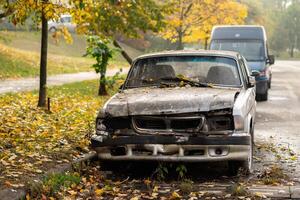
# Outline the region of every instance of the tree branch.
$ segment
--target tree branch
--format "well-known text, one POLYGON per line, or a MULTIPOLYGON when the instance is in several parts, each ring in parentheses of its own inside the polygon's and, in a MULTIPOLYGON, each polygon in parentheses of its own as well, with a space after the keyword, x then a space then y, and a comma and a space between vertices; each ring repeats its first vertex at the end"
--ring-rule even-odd
POLYGON ((125 52, 123 48, 122 48, 119 43, 116 39, 114 40, 113 41, 113 45, 118 48, 121 49, 121 53, 122 55, 130 65, 131 65, 133 61, 132 62, 132 58, 126 53, 128 52, 125 52))
POLYGON ((1 13, 0 14, 0 19, 8 16, 12 14, 13 12, 12 6, 11 8, 10 5, 10 1, 8 0, 6 0, 6 5, 7 3, 6 7, 6 11, 1 13))

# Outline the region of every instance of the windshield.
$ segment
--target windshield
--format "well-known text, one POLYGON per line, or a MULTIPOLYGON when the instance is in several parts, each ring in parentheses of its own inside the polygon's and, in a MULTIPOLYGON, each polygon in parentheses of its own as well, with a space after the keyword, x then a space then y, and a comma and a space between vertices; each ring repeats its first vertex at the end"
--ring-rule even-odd
POLYGON ((213 40, 211 44, 211 49, 214 50, 223 50, 234 51, 238 52, 242 55, 248 60, 246 61, 263 61, 265 58, 264 45, 262 41, 258 40, 243 40, 245 41, 239 40, 213 40))
POLYGON ((210 86, 215 85, 236 87, 241 85, 236 61, 232 58, 219 57, 215 56, 165 56, 163 57, 157 57, 141 59, 135 63, 127 79, 125 87, 129 88, 155 86, 184 86, 188 85, 193 86, 210 86))

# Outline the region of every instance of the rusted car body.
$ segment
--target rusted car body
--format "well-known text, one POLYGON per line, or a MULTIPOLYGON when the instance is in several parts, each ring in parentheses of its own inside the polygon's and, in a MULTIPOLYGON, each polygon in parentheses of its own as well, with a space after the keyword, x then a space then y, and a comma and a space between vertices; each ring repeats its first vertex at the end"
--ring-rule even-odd
POLYGON ((99 112, 96 123, 96 133, 91 139, 92 146, 97 152, 99 158, 103 160, 142 160, 196 162, 229 161, 229 166, 234 173, 240 166, 251 172, 252 164, 253 138, 256 106, 255 97, 255 78, 250 75, 244 58, 236 52, 210 51, 172 51, 145 55, 137 58, 132 65, 127 78, 120 91, 109 100, 99 112))

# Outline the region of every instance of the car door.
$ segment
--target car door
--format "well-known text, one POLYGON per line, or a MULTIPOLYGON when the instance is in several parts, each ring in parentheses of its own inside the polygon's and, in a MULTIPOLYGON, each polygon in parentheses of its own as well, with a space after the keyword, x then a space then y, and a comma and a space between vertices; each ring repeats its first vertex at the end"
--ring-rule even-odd
POLYGON ((250 77, 251 77, 249 69, 247 65, 247 60, 246 62, 245 58, 241 57, 241 58, 239 61, 239 62, 243 76, 245 87, 246 93, 245 91, 245 96, 244 96, 246 100, 245 102, 245 106, 248 114, 248 120, 255 119, 256 105, 256 99, 255 101, 256 93, 256 89, 254 84, 254 86, 250 84, 250 77))

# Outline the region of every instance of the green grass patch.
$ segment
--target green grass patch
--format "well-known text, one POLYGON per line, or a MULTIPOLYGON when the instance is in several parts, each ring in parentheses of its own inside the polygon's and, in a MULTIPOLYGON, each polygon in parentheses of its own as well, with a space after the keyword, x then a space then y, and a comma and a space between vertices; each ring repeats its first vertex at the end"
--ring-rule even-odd
MULTIPOLYGON (((20 32, 0 31, 0 79, 26 77, 34 77, 39 75, 40 51, 40 32, 20 32)), ((67 44, 62 38, 58 44, 53 38, 49 37, 48 66, 47 70, 49 75, 68 73, 74 73, 86 71, 91 71, 95 70, 91 67, 95 62, 95 60, 91 58, 83 57, 86 47, 86 41, 85 36, 73 35, 74 44, 67 44)), ((129 66, 127 62, 122 57, 120 53, 116 53, 114 59, 109 63, 109 68, 124 68, 129 66)), ((138 55, 138 52, 128 46, 128 52, 135 55, 133 57, 138 55)))
POLYGON ((46 177, 43 182, 44 190, 44 192, 50 195, 52 195, 56 193, 57 191, 62 189, 63 188, 67 188, 71 186, 73 184, 79 184, 81 179, 80 179, 79 175, 75 174, 53 174, 46 177))
MULTIPOLYGON (((99 81, 97 80, 90 80, 86 81, 78 82, 67 84, 65 84, 61 86, 54 86, 49 88, 49 96, 54 96, 58 93, 64 94, 66 95, 70 95, 87 96, 98 98, 97 93, 98 95, 98 89, 99 81)), ((116 91, 114 90, 108 90, 113 93, 116 91)))
POLYGON ((28 192, 27 196, 30 197, 38 198, 42 198, 43 195, 48 197, 52 197, 56 195, 56 193, 60 191, 64 191, 71 187, 80 183, 81 179, 78 173, 59 173, 55 174, 50 174, 43 178, 41 182, 29 182, 28 187, 28 192))
POLYGON ((10 77, 26 77, 38 74, 38 72, 37 68, 29 64, 28 63, 18 59, 12 59, 1 52, 0 53, 0 79, 10 77))

